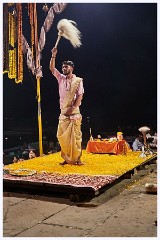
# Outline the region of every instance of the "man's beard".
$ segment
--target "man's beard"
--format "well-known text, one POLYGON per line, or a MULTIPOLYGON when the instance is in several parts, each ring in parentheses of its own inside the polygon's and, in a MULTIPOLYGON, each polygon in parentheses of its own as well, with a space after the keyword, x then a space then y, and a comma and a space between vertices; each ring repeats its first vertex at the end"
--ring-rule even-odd
POLYGON ((72 72, 70 70, 63 73, 66 77, 67 76, 72 72))

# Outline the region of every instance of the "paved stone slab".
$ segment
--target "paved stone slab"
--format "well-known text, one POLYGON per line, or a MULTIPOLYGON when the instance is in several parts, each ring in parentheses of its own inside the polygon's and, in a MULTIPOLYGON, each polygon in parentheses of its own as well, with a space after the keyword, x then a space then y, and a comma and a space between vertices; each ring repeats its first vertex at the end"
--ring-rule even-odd
POLYGON ((99 215, 98 209, 92 208, 93 209, 87 208, 79 208, 75 206, 73 206, 68 209, 63 210, 63 211, 58 213, 55 215, 44 221, 44 223, 62 225, 70 227, 76 227, 84 229, 92 229, 95 225, 97 221, 97 217, 98 219, 98 221, 104 221, 105 218, 106 217, 100 214, 99 215))
MULTIPOLYGON (((153 224, 156 219, 156 206, 152 206, 150 205, 150 201, 154 201, 153 199, 148 202, 148 199, 144 199, 143 196, 141 200, 140 199, 136 201, 135 200, 123 209, 122 208, 112 215, 110 215, 101 225, 101 223, 90 232, 87 236, 90 237, 155 237, 157 234, 157 230, 155 226, 153 224), (146 207, 146 208, 142 216, 141 211, 143 211, 143 203, 146 207), (136 230, 136 228, 138 230, 138 234, 136 230), (131 205, 132 203, 132 207, 131 209, 131 205)), ((156 196, 151 196, 154 197, 156 196)))
POLYGON ((85 232, 84 231, 83 229, 74 228, 72 227, 60 226, 54 225, 42 224, 38 224, 32 228, 28 229, 25 231, 17 235, 16 237, 79 237, 83 236, 85 232))
POLYGON ((68 208, 68 205, 63 203, 59 203, 52 201, 52 197, 48 202, 48 197, 40 197, 38 200, 33 198, 34 199, 27 199, 16 204, 12 205, 8 204, 8 208, 5 204, 5 214, 3 228, 4 226, 4 236, 13 236, 25 229, 34 225, 49 217, 66 208, 68 208))

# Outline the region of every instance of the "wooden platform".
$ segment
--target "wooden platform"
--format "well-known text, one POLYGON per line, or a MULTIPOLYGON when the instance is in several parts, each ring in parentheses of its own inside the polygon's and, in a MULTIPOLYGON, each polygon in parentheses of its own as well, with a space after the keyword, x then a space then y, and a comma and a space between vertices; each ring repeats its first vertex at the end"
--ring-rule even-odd
POLYGON ((92 176, 80 174, 70 174, 62 175, 58 173, 51 174, 43 173, 39 174, 35 174, 31 176, 22 176, 24 177, 17 176, 13 176, 7 173, 4 173, 3 178, 3 184, 4 190, 19 191, 27 191, 35 193, 64 193, 75 196, 80 197, 86 196, 90 197, 94 197, 104 191, 126 178, 131 178, 134 173, 142 169, 147 165, 151 164, 155 162, 158 156, 153 156, 142 163, 131 169, 120 176, 102 175, 92 175, 92 176))

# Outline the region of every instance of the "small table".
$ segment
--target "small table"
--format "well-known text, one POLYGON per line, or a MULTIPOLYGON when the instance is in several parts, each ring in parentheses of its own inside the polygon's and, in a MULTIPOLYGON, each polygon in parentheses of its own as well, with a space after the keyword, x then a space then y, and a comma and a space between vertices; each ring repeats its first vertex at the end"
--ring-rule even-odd
POLYGON ((96 141, 92 140, 94 141, 88 141, 86 149, 87 152, 94 153, 100 153, 117 154, 124 154, 128 151, 131 150, 129 146, 125 140, 117 141, 115 141, 111 142, 106 140, 100 141, 96 141))

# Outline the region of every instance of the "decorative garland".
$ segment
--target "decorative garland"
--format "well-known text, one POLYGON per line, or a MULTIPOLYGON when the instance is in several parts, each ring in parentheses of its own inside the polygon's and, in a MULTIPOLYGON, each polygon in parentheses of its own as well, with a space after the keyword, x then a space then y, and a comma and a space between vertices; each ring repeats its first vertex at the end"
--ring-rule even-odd
POLYGON ((18 31, 18 36, 17 43, 18 41, 17 52, 17 58, 18 62, 17 71, 17 78, 15 80, 16 83, 22 82, 23 80, 23 60, 22 43, 22 5, 18 3, 17 5, 16 3, 17 13, 17 19, 18 23, 17 21, 18 31))
POLYGON ((34 25, 34 13, 33 8, 34 10, 33 5, 33 3, 28 3, 28 14, 30 22, 31 30, 31 48, 33 56, 34 54, 34 44, 35 46, 34 34, 35 30, 34 25))
POLYGON ((15 42, 16 44, 16 20, 14 15, 10 12, 9 13, 9 68, 8 77, 11 79, 15 79, 17 75, 16 60, 17 60, 16 53, 15 42))
POLYGON ((4 15, 3 28, 3 73, 8 73, 9 69, 9 39, 8 24, 8 19, 9 21, 8 16, 9 18, 8 13, 8 8, 7 4, 4 4, 3 9, 4 14, 2 15, 4 15))
POLYGON ((16 56, 16 48, 12 49, 14 50, 9 50, 9 68, 8 77, 11 79, 15 79, 17 76, 16 59, 17 61, 16 56))

